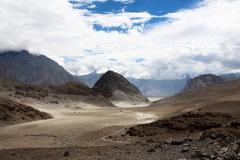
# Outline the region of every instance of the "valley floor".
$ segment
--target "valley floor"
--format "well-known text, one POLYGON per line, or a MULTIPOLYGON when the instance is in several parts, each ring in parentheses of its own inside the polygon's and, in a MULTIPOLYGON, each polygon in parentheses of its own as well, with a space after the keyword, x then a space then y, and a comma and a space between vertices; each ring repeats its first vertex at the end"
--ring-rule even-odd
MULTIPOLYGON (((99 107, 82 103, 60 104, 43 104, 33 102, 35 103, 27 104, 34 108, 47 113, 51 114, 54 118, 51 119, 19 124, 8 126, 0 128, 0 160, 13 159, 35 159, 37 154, 39 160, 41 156, 39 154, 46 154, 55 150, 54 148, 58 148, 57 150, 62 150, 59 148, 79 149, 79 148, 88 149, 90 154, 92 150, 99 151, 102 149, 95 149, 103 146, 110 149, 114 146, 122 146, 125 142, 111 140, 105 137, 108 137, 122 131, 127 127, 139 124, 152 122, 173 112, 171 109, 160 109, 162 110, 152 112, 143 108, 131 108, 99 107), (33 151, 34 154, 21 155, 23 149, 25 152, 26 150, 33 151), (9 157, 7 153, 12 151, 18 154, 13 154, 16 156, 9 157), (36 151, 40 153, 34 153, 36 151)), ((60 159, 65 157, 55 157, 54 159, 60 159)), ((52 158, 46 158, 45 155, 43 159, 50 159, 52 158)))
MULTIPOLYGON (((161 135, 152 139, 151 136, 146 136, 137 138, 131 137, 125 135, 130 127, 147 123, 145 127, 149 127, 148 123, 162 119, 180 115, 187 112, 194 110, 194 108, 188 107, 176 106, 172 107, 168 105, 135 108, 99 107, 83 103, 53 104, 43 104, 34 102, 27 104, 39 110, 51 114, 54 118, 50 119, 13 125, 0 128, 0 160, 63 160, 67 159, 76 160, 123 160, 127 159, 132 160, 160 160, 178 160, 186 158, 189 159, 201 159, 202 154, 199 158, 192 158, 192 154, 198 154, 198 152, 205 152, 201 150, 208 146, 210 147, 209 151, 214 148, 220 151, 224 146, 230 148, 237 144, 237 150, 234 154, 240 150, 240 139, 230 139, 229 142, 216 140, 210 140, 206 139, 202 140, 191 141, 187 139, 188 133, 184 134, 175 131, 167 131, 165 135, 169 136, 164 141, 160 141, 161 135), (171 144, 171 142, 167 142, 175 132, 178 138, 184 138, 179 145, 171 144)), ((150 128, 142 130, 151 135, 151 132, 157 130, 150 128)), ((141 128, 138 133, 141 133, 141 128)))
POLYGON ((52 119, 19 124, 4 127, 0 129, 0 149, 22 148, 43 147, 57 147, 80 146, 92 146, 105 144, 109 143, 109 142, 101 138, 105 136, 123 128, 122 126, 126 126, 154 121, 158 117, 153 114, 115 108, 102 108, 93 106, 89 106, 81 107, 85 104, 74 104, 66 106, 64 105, 49 105, 33 104, 32 107, 51 114, 54 118, 52 119))

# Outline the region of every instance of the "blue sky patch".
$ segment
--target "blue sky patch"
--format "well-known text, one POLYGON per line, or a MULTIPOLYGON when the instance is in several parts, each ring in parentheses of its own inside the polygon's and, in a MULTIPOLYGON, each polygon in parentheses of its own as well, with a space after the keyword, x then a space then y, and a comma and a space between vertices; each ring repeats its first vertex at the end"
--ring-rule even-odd
POLYGON ((62 57, 64 60, 65 65, 67 63, 72 63, 78 61, 80 59, 84 59, 84 57, 82 56, 71 56, 73 57, 66 56, 62 56, 62 57))
MULTIPOLYGON (((87 16, 91 16, 91 14, 104 14, 104 15, 108 14, 131 13, 139 13, 146 12, 153 16, 153 17, 148 20, 144 22, 138 23, 133 23, 133 25, 129 28, 123 25, 117 26, 105 26, 99 23, 95 22, 92 25, 95 30, 100 31, 98 30, 103 30, 107 32, 116 31, 122 32, 125 33, 130 29, 141 26, 144 30, 145 27, 151 27, 151 25, 162 22, 167 21, 168 19, 161 16, 167 15, 165 14, 176 12, 180 10, 193 8, 197 6, 197 4, 202 1, 200 0, 134 0, 130 1, 126 0, 125 1, 121 0, 101 0, 103 1, 98 0, 80 1, 75 0, 71 0, 68 2, 72 3, 74 8, 77 9, 85 9, 89 12, 87 16)), ((138 17, 134 18, 133 16, 130 20, 137 20, 138 17)))
POLYGON ((139 57, 136 57, 132 58, 133 61, 139 63, 144 62, 146 60, 143 58, 139 57))

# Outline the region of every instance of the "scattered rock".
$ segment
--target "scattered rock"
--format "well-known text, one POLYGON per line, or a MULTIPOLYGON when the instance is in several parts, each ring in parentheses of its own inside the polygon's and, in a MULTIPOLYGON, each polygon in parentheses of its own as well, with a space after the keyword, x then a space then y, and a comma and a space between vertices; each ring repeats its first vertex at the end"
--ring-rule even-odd
POLYGON ((182 149, 183 154, 184 153, 189 151, 189 149, 190 148, 186 147, 182 149))
POLYGON ((240 120, 236 120, 236 121, 231 122, 231 127, 238 128, 240 127, 240 120))
POLYGON ((146 152, 151 152, 149 153, 154 152, 155 152, 157 151, 153 148, 150 149, 146 152))
POLYGON ((146 136, 153 136, 159 134, 161 134, 164 129, 172 131, 188 131, 193 134, 193 131, 205 131, 214 128, 218 128, 222 127, 223 124, 226 124, 235 119, 230 114, 218 113, 209 113, 211 112, 201 113, 203 112, 197 113, 190 112, 188 113, 174 117, 168 120, 161 120, 148 124, 144 124, 129 128, 126 134, 130 135, 131 136, 137 136, 141 137, 146 136))
POLYGON ((195 153, 191 156, 194 158, 209 158, 210 156, 206 153, 203 152, 199 150, 195 151, 195 153))
POLYGON ((172 140, 171 145, 181 145, 186 141, 183 140, 172 140))
MULTIPOLYGON (((165 154, 165 152, 169 152, 181 155, 181 158, 200 160, 240 160, 240 131, 238 127, 238 121, 229 114, 219 113, 190 112, 179 116, 177 116, 167 120, 162 120, 152 123, 139 125, 131 128, 126 131, 127 135, 137 137, 143 137, 146 144, 142 146, 150 145, 154 145, 156 149, 152 150, 148 150, 148 152, 154 152, 158 153, 159 151, 165 154)), ((178 158, 177 156, 174 158, 178 158)))
POLYGON ((69 157, 70 153, 69 151, 65 151, 64 153, 64 157, 69 157))

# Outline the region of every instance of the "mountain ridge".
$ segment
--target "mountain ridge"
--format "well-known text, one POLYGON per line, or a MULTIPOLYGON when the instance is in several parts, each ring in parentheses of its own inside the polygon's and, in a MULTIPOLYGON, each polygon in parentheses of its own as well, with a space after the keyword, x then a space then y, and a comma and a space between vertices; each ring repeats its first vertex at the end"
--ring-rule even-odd
POLYGON ((185 91, 188 90, 193 90, 212 85, 220 84, 224 82, 225 80, 219 76, 211 74, 204 74, 199 76, 198 76, 194 78, 188 80, 185 85, 184 89, 185 91))
POLYGON ((61 84, 65 83, 69 81, 74 81, 75 79, 74 77, 61 66, 54 61, 47 57, 43 55, 36 55, 32 54, 25 50, 21 50, 23 51, 9 51, 0 53, 0 76, 5 79, 15 80, 20 82, 32 84, 61 84))

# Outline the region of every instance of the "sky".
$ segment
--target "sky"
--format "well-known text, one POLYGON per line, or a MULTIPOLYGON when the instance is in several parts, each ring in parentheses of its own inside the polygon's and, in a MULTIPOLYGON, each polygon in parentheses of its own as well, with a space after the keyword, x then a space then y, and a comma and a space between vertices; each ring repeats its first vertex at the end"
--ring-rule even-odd
POLYGON ((26 49, 35 54, 43 54, 51 58, 56 61, 72 74, 77 75, 84 75, 93 72, 103 73, 108 70, 113 70, 122 74, 127 77, 150 79, 174 79, 181 78, 187 75, 194 76, 207 73, 219 74, 240 72, 240 0, 146 0, 43 0, 39 1, 27 0, 19 0, 13 1, 5 0, 1 0, 0 3, 1 8, 0 13, 0 51, 26 49))

